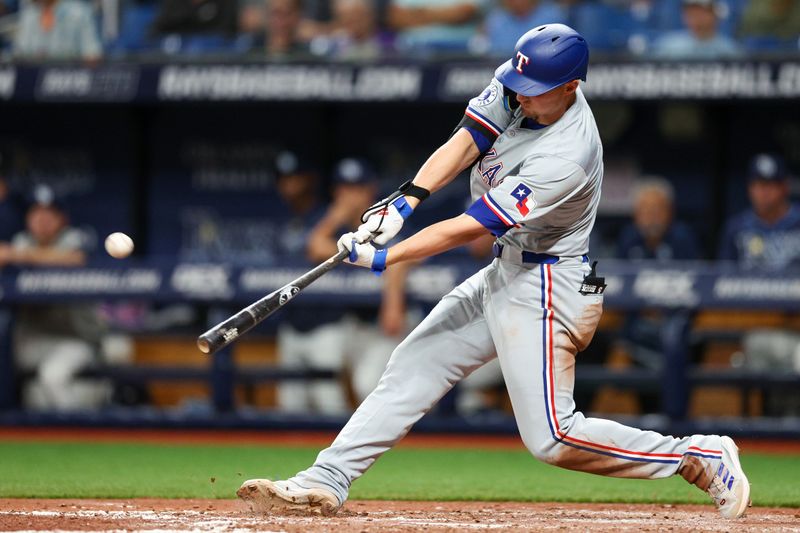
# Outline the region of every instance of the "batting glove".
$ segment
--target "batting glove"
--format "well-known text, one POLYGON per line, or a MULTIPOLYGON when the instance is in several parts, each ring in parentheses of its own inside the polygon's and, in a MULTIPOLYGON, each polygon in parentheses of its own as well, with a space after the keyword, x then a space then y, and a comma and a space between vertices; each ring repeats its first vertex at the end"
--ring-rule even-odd
POLYGON ((349 251, 349 256, 345 260, 345 262, 359 266, 369 268, 375 273, 379 275, 386 269, 385 261, 386 262, 387 249, 377 249, 369 243, 362 244, 357 241, 355 233, 350 232, 342 235, 338 241, 337 246, 340 251, 345 250, 349 251))
POLYGON ((357 229, 354 235, 357 243, 365 243, 371 236, 375 236, 372 242, 381 246, 386 245, 391 239, 395 237, 402 227, 405 220, 413 213, 413 209, 407 202, 404 196, 400 196, 387 205, 384 201, 378 202, 365 211, 362 217, 362 223, 357 229))

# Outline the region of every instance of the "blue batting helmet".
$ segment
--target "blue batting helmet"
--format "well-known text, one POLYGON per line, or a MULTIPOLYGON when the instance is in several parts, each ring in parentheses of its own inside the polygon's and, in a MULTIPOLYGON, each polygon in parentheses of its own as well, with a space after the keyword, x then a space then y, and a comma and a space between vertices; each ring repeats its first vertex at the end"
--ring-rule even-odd
POLYGON ((562 24, 547 24, 528 31, 516 42, 514 57, 496 69, 495 76, 504 86, 524 96, 537 96, 563 84, 577 79, 586 80, 589 55, 588 47, 584 38, 572 28, 562 24))

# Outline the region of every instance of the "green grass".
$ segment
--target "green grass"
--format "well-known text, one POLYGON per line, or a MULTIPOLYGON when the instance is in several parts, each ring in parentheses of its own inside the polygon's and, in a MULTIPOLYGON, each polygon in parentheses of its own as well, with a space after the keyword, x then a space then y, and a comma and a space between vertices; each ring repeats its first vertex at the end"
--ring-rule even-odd
MULTIPOLYGON (((40 443, 0 443, 0 497, 87 498, 161 497, 166 498, 230 498, 243 480, 254 477, 284 478, 311 464, 317 453, 315 448, 285 447, 40 443)), ((573 501, 695 503, 708 503, 708 497, 678 477, 655 481, 614 479, 562 470, 536 461, 524 451, 411 449, 401 448, 388 453, 352 488, 351 499, 573 501)), ((743 456, 742 461, 752 485, 754 505, 800 507, 800 461, 797 456, 784 456, 751 454, 743 456)))

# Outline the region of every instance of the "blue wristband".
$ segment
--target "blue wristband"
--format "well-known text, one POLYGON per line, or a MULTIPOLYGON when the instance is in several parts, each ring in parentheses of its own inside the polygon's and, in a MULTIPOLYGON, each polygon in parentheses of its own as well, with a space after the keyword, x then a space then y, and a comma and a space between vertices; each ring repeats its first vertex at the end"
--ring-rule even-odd
POLYGON ((355 263, 356 262, 358 258, 358 254, 356 249, 356 245, 357 241, 354 237, 351 242, 352 244, 348 258, 351 263, 355 263))
POLYGON ((372 272, 379 276, 386 269, 386 265, 387 249, 377 249, 375 252, 371 268, 372 272))
POLYGON ((398 211, 401 216, 404 220, 408 218, 413 212, 413 209, 408 203, 403 196, 398 197, 392 204, 398 211))

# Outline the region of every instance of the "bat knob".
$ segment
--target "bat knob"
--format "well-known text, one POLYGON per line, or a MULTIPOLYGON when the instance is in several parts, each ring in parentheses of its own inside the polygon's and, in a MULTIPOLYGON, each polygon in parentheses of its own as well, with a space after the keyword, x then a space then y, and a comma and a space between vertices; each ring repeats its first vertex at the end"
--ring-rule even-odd
POLYGON ((206 354, 209 354, 211 350, 210 347, 210 343, 205 338, 201 337, 197 339, 197 346, 200 351, 206 354))

